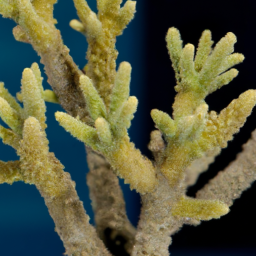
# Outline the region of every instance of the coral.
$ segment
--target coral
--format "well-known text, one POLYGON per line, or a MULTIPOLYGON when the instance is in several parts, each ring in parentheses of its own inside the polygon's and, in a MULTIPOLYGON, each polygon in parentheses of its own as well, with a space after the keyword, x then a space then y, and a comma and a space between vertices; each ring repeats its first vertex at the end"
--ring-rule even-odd
POLYGON ((199 176, 208 166, 244 124, 256 103, 256 90, 249 90, 243 93, 219 113, 210 110, 204 98, 230 82, 238 75, 238 71, 232 67, 244 61, 244 56, 239 53, 233 53, 236 36, 229 31, 212 49, 211 31, 207 30, 202 33, 196 52, 192 44, 183 45, 179 31, 173 27, 168 30, 166 38, 167 46, 176 78, 175 97, 172 116, 158 109, 152 109, 151 115, 157 129, 152 131, 149 147, 154 157, 153 161, 142 155, 129 138, 128 132, 139 102, 135 96, 130 96, 131 66, 128 62, 122 62, 116 72, 117 51, 115 47, 116 37, 121 35, 134 16, 136 2, 127 0, 121 8, 122 0, 97 0, 98 14, 92 11, 85 0, 73 0, 80 20, 71 20, 70 26, 85 36, 88 43, 87 64, 82 71, 74 62, 62 40, 60 32, 55 26, 56 21, 53 16, 53 7, 57 0, 0 0, 0 13, 5 17, 13 19, 17 24, 13 31, 14 37, 18 41, 29 43, 40 56, 53 91, 43 89, 40 69, 36 63, 23 71, 21 92, 17 94, 17 99, 23 103, 23 108, 0 82, 0 116, 9 128, 0 126, 0 135, 2 141, 15 149, 19 157, 18 161, 0 162, 0 182, 11 184, 15 181, 22 181, 29 184, 34 184, 43 198, 66 250, 66 255, 74 256, 97 255, 112 255, 107 241, 119 236, 125 240, 124 249, 128 255, 135 256, 151 255, 167 256, 172 234, 176 232, 185 224, 198 225, 202 221, 219 218, 229 212, 229 207, 255 179, 255 136, 244 146, 244 150, 231 165, 212 180, 192 198, 186 195, 188 186, 194 184, 199 176), (90 172, 87 178, 92 203, 95 213, 96 229, 92 226, 75 189, 75 184, 68 173, 63 171, 64 167, 49 149, 46 128, 46 102, 60 104, 66 112, 55 112, 55 118, 64 129, 85 144, 90 172), (141 215, 137 230, 133 227, 126 216, 124 198, 118 182, 117 175, 121 178, 141 195, 142 203, 141 215), (105 230, 111 230, 109 237, 105 230))

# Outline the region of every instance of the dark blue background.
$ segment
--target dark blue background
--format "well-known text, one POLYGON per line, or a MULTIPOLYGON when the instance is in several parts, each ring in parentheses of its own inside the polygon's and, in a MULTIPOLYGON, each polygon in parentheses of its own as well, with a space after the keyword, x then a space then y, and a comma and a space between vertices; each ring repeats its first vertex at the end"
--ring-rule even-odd
MULTIPOLYGON (((202 31, 207 28, 212 30, 214 42, 217 41, 229 31, 233 32, 238 36, 237 51, 245 54, 246 58, 245 62, 238 67, 240 74, 232 83, 207 98, 210 108, 219 111, 227 105, 230 101, 248 88, 256 88, 255 65, 256 54, 254 49, 255 41, 255 22, 256 4, 253 0, 235 1, 201 1, 139 0, 137 4, 137 11, 135 18, 117 41, 117 49, 119 50, 118 63, 125 60, 130 62, 133 68, 132 74, 131 93, 139 98, 139 107, 129 133, 138 148, 149 157, 151 157, 146 147, 149 139, 149 133, 154 127, 149 114, 151 108, 158 108, 170 113, 174 95, 174 77, 165 45, 165 36, 169 27, 174 26, 180 29, 184 42, 196 44, 202 31)), ((11 186, 6 184, 0 185, 0 255, 8 256, 19 255, 55 256, 64 254, 63 245, 54 229, 54 224, 41 197, 35 187, 18 182, 11 186)), ((245 192, 240 200, 235 203, 229 214, 221 219, 203 223, 198 228, 186 227, 174 237, 173 255, 256 255, 256 249, 256 210, 255 203, 256 189, 255 184, 252 189, 245 192)), ((85 177, 87 171, 84 146, 58 126, 53 113, 61 108, 54 104, 47 104, 47 132, 50 143, 50 148, 60 160, 77 184, 77 190, 87 212, 90 216, 93 224, 93 217, 85 177)), ((0 30, 1 34, 0 45, 0 81, 4 81, 7 87, 14 96, 20 89, 20 82, 22 70, 30 66, 35 61, 39 63, 39 58, 30 45, 16 42, 13 37, 11 31, 15 24, 10 20, 0 18, 0 30)), ((71 19, 76 18, 76 12, 71 0, 59 0, 54 13, 58 21, 57 27, 61 30, 64 42, 71 49, 71 55, 81 68, 86 64, 85 55, 87 44, 84 37, 70 28, 68 24, 71 19)), ((254 112, 240 133, 211 167, 208 173, 202 175, 199 180, 198 185, 189 190, 189 194, 193 195, 210 178, 227 165, 241 149, 241 145, 250 137, 250 133, 256 126, 256 116, 254 112)), ((138 220, 140 203, 138 195, 127 186, 123 186, 126 198, 128 215, 135 226, 138 220)), ((5 161, 17 159, 14 149, 0 143, 0 159, 5 161)), ((89 0, 89 4, 95 10, 95 0, 89 0)), ((44 81, 44 87, 49 88, 46 77, 44 81)))

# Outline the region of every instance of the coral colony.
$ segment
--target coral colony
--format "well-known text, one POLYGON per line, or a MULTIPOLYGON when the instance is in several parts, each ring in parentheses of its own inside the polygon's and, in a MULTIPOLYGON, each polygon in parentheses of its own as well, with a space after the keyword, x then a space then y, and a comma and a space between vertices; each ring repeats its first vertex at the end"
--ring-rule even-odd
POLYGON ((192 43, 183 46, 179 31, 173 27, 168 30, 166 38, 167 46, 175 73, 177 84, 172 116, 157 109, 150 111, 157 130, 152 131, 149 147, 154 157, 153 161, 143 156, 131 141, 127 132, 137 108, 138 100, 129 94, 131 75, 131 65, 127 62, 122 62, 116 71, 116 60, 118 52, 115 48, 116 39, 134 17, 136 1, 126 1, 121 9, 121 0, 97 0, 97 14, 92 11, 85 0, 73 0, 80 21, 74 19, 70 23, 71 27, 85 35, 88 42, 87 58, 88 62, 82 72, 69 54, 69 50, 63 43, 60 31, 55 27, 56 21, 53 16, 53 6, 58 0, 0 0, 0 13, 4 17, 13 19, 17 24, 13 31, 16 40, 29 43, 40 56, 52 91, 43 89, 40 69, 36 63, 23 71, 21 92, 17 94, 17 101, 0 82, 0 117, 10 128, 0 127, 0 136, 3 142, 14 148, 20 157, 18 161, 0 162, 0 183, 11 183, 19 181, 35 185, 43 198, 66 250, 65 254, 71 256, 105 256, 113 255, 106 242, 121 236, 125 242, 123 248, 127 256, 168 256, 172 237, 184 224, 199 225, 202 220, 210 220, 227 214, 233 202, 256 178, 256 132, 250 139, 237 159, 221 172, 196 194, 196 199, 186 196, 187 187, 195 183, 199 175, 207 169, 214 159, 240 129, 256 103, 256 90, 248 90, 235 99, 219 113, 209 110, 204 98, 231 81, 237 76, 238 71, 231 67, 243 61, 244 57, 239 53, 233 53, 237 37, 232 33, 228 33, 212 48, 211 32, 207 30, 203 32, 196 51, 192 43), (59 103, 66 112, 55 112, 56 119, 64 129, 86 145, 88 163, 90 171, 87 180, 95 216, 96 228, 89 224, 89 218, 84 209, 69 173, 63 171, 63 166, 49 150, 46 132, 45 102, 59 103), (127 218, 123 195, 116 176, 120 177, 141 195, 142 205, 140 220, 137 228, 133 227, 127 218))

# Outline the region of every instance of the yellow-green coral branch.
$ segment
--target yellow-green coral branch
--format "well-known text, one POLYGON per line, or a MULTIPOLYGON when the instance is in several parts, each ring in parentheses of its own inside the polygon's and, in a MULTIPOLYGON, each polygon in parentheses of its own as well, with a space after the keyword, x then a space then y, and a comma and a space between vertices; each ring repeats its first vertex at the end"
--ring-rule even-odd
POLYGON ((119 13, 120 16, 119 21, 120 26, 121 24, 121 29, 124 29, 129 23, 133 18, 135 13, 136 6, 136 2, 134 1, 130 1, 128 0, 120 10, 119 13))
POLYGON ((106 149, 104 153, 108 161, 114 169, 119 176, 124 179, 125 183, 130 184, 131 189, 136 189, 136 191, 142 194, 150 192, 154 190, 157 185, 157 179, 154 168, 150 160, 143 156, 142 156, 140 151, 134 147, 134 144, 130 142, 128 136, 126 136, 115 146, 113 150, 106 149))
POLYGON ((211 84, 209 91, 210 94, 218 89, 219 89, 224 85, 226 85, 230 83, 238 74, 238 70, 234 69, 232 69, 218 76, 211 84))
POLYGON ((210 220, 214 218, 219 218, 229 212, 229 209, 227 205, 222 202, 218 200, 202 200, 185 197, 186 198, 182 198, 177 204, 176 203, 172 210, 172 214, 175 216, 193 218, 200 220, 210 220))
POLYGON ((200 130, 198 126, 194 131, 199 133, 196 140, 194 135, 193 137, 194 141, 190 139, 186 136, 184 141, 179 142, 173 141, 175 145, 169 143, 165 152, 167 156, 161 167, 161 171, 169 181, 171 186, 175 186, 178 182, 184 178, 184 168, 193 160, 201 156, 205 152, 215 147, 226 147, 229 140, 232 140, 234 134, 238 132, 245 122, 247 117, 251 112, 256 103, 256 90, 249 90, 241 95, 238 99, 232 101, 230 105, 226 109, 222 110, 218 117, 213 111, 209 117, 209 121, 205 121, 205 129, 200 130))
POLYGON ((46 111, 45 103, 43 99, 42 79, 35 66, 32 68, 37 70, 37 71, 32 72, 34 71, 32 69, 26 68, 23 72, 22 79, 21 84, 22 82, 22 99, 24 107, 25 118, 32 116, 38 119, 43 130, 47 127, 45 123, 46 119, 45 113, 46 111))
POLYGON ((17 111, 17 113, 21 113, 22 112, 22 108, 21 107, 16 100, 8 91, 5 87, 4 89, 4 83, 1 83, 0 81, 0 97, 1 97, 7 101, 13 109, 17 111))
POLYGON ((170 185, 176 187, 184 178, 185 168, 194 160, 202 156, 208 151, 217 147, 225 147, 227 143, 243 124, 256 102, 254 91, 247 92, 241 95, 239 99, 234 101, 227 109, 223 110, 219 116, 212 111, 208 114, 208 107, 204 100, 207 95, 231 81, 239 73, 234 68, 226 72, 225 71, 243 60, 243 55, 237 53, 230 55, 233 51, 236 40, 235 34, 229 33, 217 43, 217 45, 211 53, 211 34, 208 30, 203 33, 199 43, 196 57, 194 62, 194 46, 188 43, 182 51, 182 42, 178 30, 174 28, 170 28, 166 38, 168 48, 175 72, 176 72, 177 84, 175 89, 178 93, 175 98, 173 106, 173 120, 168 115, 156 110, 152 111, 152 118, 167 140, 167 145, 161 157, 161 161, 160 170, 168 180, 170 185), (172 136, 166 136, 170 132, 167 127, 170 127, 172 136))
POLYGON ((138 101, 136 97, 132 96, 130 96, 126 102, 124 104, 122 108, 115 124, 114 125, 114 130, 115 134, 118 138, 122 138, 127 132, 127 130, 131 125, 131 121, 134 117, 134 113, 136 112, 138 104, 138 101))
MULTIPOLYGON (((59 101, 57 95, 51 90, 46 89, 46 90, 43 91, 43 97, 44 101, 52 103, 56 103, 59 104, 59 101)), ((22 96, 22 94, 21 93, 17 93, 16 95, 17 99, 21 102, 23 101, 22 96)))
POLYGON ((93 38, 97 37, 100 33, 102 29, 102 25, 100 21, 98 19, 96 14, 92 11, 88 5, 87 1, 83 0, 74 0, 75 8, 76 6, 77 13, 82 23, 83 28, 78 22, 74 23, 74 20, 71 24, 71 27, 75 29, 80 32, 84 32, 88 37, 93 38))
POLYGON ((236 72, 233 70, 223 74, 221 74, 233 66, 243 61, 244 58, 242 54, 237 54, 237 53, 230 55, 233 51, 234 45, 236 38, 233 33, 228 33, 225 37, 221 39, 212 52, 211 51, 211 47, 212 43, 211 39, 211 35, 209 31, 205 31, 202 35, 199 44, 195 59, 193 62, 194 50, 191 44, 186 45, 182 51, 182 42, 178 30, 174 28, 170 28, 166 37, 167 45, 176 75, 177 85, 174 89, 178 92, 173 107, 173 114, 174 118, 186 115, 191 115, 198 106, 203 103, 205 97, 210 93, 231 81, 236 76, 236 72), (187 102, 184 105, 183 102, 187 102))
POLYGON ((56 38, 59 37, 59 33, 57 31, 54 26, 54 22, 49 22, 49 16, 45 16, 43 15, 40 17, 30 0, 19 0, 17 3, 17 7, 19 11, 18 22, 31 41, 31 42, 36 50, 42 53, 46 51, 51 47, 56 44, 57 41, 56 38))
POLYGON ((219 72, 220 73, 222 73, 234 66, 242 62, 243 62, 244 58, 245 58, 243 54, 238 53, 234 53, 228 56, 224 59, 220 69, 219 72))
POLYGON ((194 64, 193 59, 194 61, 194 46, 191 44, 187 44, 184 48, 181 55, 179 65, 180 70, 180 74, 183 79, 180 89, 184 90, 182 91, 192 90, 196 90, 198 85, 196 77, 197 75, 195 71, 194 64))
POLYGON ((15 132, 19 134, 21 134, 22 125, 22 121, 19 115, 16 110, 12 108, 6 100, 1 97, 0 98, 0 116, 5 123, 15 132))
POLYGON ((123 105, 126 100, 128 99, 130 90, 131 70, 131 65, 127 62, 122 62, 119 67, 117 74, 116 74, 114 86, 112 90, 110 106, 109 110, 110 114, 110 122, 115 122, 120 114, 123 105))
POLYGON ((59 103, 59 101, 57 95, 51 90, 47 90, 49 89, 45 90, 44 89, 43 95, 43 99, 47 102, 55 103, 59 103))
POLYGON ((211 31, 207 30, 206 30, 202 33, 202 35, 199 42, 195 59, 195 70, 198 72, 200 72, 204 65, 208 57, 211 52, 212 48, 211 47, 213 43, 213 42, 211 39, 211 31))
POLYGON ((60 112, 56 112, 55 115, 56 120, 58 121, 61 126, 62 126, 75 137, 81 141, 94 148, 93 146, 97 137, 97 133, 96 129, 90 126, 85 124, 69 115, 65 113, 60 112))
POLYGON ((78 32, 85 33, 85 30, 84 25, 78 20, 75 19, 71 20, 69 24, 71 28, 72 28, 78 32))
POLYGON ((49 150, 48 145, 48 141, 46 138, 46 136, 42 130, 39 122, 36 118, 30 117, 25 120, 23 128, 23 134, 22 132, 23 137, 20 143, 20 146, 18 150, 18 155, 20 156, 21 166, 24 172, 24 176, 26 177, 26 182, 32 184, 38 183, 42 186, 45 185, 46 187, 47 193, 52 194, 53 197, 57 195, 61 191, 60 187, 56 187, 50 186, 52 180, 46 181, 44 177, 44 172, 48 174, 51 172, 51 167, 48 161, 48 152, 49 150), (50 184, 46 186, 47 182, 50 184))
POLYGON ((172 137, 175 133, 176 130, 176 126, 173 120, 168 114, 163 112, 156 109, 153 109, 151 112, 151 116, 158 129, 165 135, 169 137, 172 137))
POLYGON ((213 51, 206 61, 200 73, 199 82, 201 85, 207 89, 207 87, 215 78, 219 73, 220 71, 224 71, 222 67, 225 57, 232 53, 234 50, 234 45, 236 42, 236 37, 233 33, 229 32, 227 35, 218 42, 213 51))
POLYGON ((116 72, 116 59, 118 53, 115 48, 116 37, 121 34, 127 25, 133 18, 135 11, 135 2, 131 1, 127 1, 124 6, 120 8, 121 0, 101 0, 97 1, 98 11, 98 18, 92 13, 86 1, 80 0, 75 0, 75 4, 82 24, 76 21, 72 21, 71 25, 78 31, 85 31, 85 33, 89 46, 87 53, 88 62, 85 68, 86 75, 92 79, 94 85, 105 104, 108 110, 111 99, 111 95, 115 80, 116 72), (83 12, 78 8, 85 5, 83 12), (87 33, 88 27, 94 32, 87 33))
MULTIPOLYGON (((251 113, 252 109, 256 103, 256 90, 248 90, 239 96, 239 98, 232 101, 228 106, 228 107, 222 110, 218 117, 216 125, 217 127, 216 137, 218 142, 221 147, 226 147, 227 143, 226 142, 233 139, 233 135, 238 132, 240 128, 244 125, 246 119, 251 113)), ((213 120, 214 124, 216 122, 213 120)))
POLYGON ((172 63, 173 68, 176 74, 176 78, 178 82, 179 79, 179 63, 182 52, 182 42, 179 31, 175 28, 173 27, 169 29, 166 38, 167 46, 172 63))
POLYGON ((42 83, 43 82, 43 78, 41 74, 41 72, 37 63, 35 62, 31 65, 31 69, 36 79, 37 82, 37 86, 39 89, 42 96, 44 91, 42 83))
POLYGON ((103 118, 100 117, 96 119, 95 123, 95 127, 97 131, 97 133, 99 138, 103 143, 110 144, 112 140, 112 136, 109 124, 104 118, 103 118))
POLYGON ((80 87, 82 91, 86 101, 88 111, 91 117, 94 121, 99 117, 106 117, 106 108, 104 103, 94 86, 90 78, 84 75, 83 74, 80 78, 80 87))

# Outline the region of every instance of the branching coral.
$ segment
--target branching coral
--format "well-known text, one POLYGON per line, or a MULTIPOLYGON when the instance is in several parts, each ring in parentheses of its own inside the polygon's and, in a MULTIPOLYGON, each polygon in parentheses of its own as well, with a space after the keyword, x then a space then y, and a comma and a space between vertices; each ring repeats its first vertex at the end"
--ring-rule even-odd
POLYGON ((122 62, 116 72, 116 60, 118 52, 115 48, 116 37, 120 36, 135 14, 135 2, 129 0, 120 8, 121 0, 97 0, 98 14, 92 11, 85 0, 73 0, 80 20, 72 20, 70 26, 85 35, 88 42, 87 63, 82 73, 70 56, 68 48, 63 44, 60 33, 55 27, 56 21, 53 17, 53 6, 57 0, 0 0, 0 13, 5 17, 11 18, 18 24, 13 31, 16 40, 31 44, 40 56, 53 91, 43 89, 41 73, 36 63, 23 71, 21 92, 16 97, 23 102, 23 109, 1 82, 0 87, 0 116, 10 129, 0 126, 0 135, 4 143, 14 148, 21 160, 13 162, 0 162, 0 182, 12 184, 15 180, 35 185, 43 197, 56 226, 57 231, 65 246, 67 255, 79 256, 92 255, 112 255, 107 249, 106 228, 111 230, 111 239, 118 235, 123 237, 126 242, 124 248, 129 255, 136 256, 150 255, 161 256, 169 255, 168 248, 171 242, 171 236, 184 224, 198 225, 202 220, 210 220, 227 214, 232 203, 255 179, 255 138, 248 142, 236 161, 198 192, 196 198, 191 198, 186 195, 187 187, 194 184, 199 174, 206 170, 208 166, 239 130, 243 125, 256 103, 256 90, 248 90, 242 94, 218 114, 214 111, 209 111, 205 99, 211 93, 232 81, 239 72, 231 67, 243 61, 243 54, 233 53, 236 36, 230 32, 212 48, 211 32, 207 30, 203 32, 196 53, 193 44, 188 44, 183 47, 179 32, 176 28, 170 28, 166 36, 167 46, 175 73, 177 84, 172 117, 156 108, 150 112, 157 129, 151 133, 149 148, 153 152, 154 162, 143 156, 130 140, 127 132, 137 109, 138 101, 136 97, 130 95, 131 65, 127 62, 122 62), (69 174, 63 171, 63 166, 49 150, 46 135, 45 101, 59 103, 67 113, 57 112, 55 116, 60 125, 67 131, 86 145, 89 168, 88 183, 95 213, 96 230, 89 223, 83 205, 76 194, 75 185, 69 174), (142 209, 137 231, 130 223, 126 215, 122 192, 115 174, 120 177, 142 196, 142 209))

